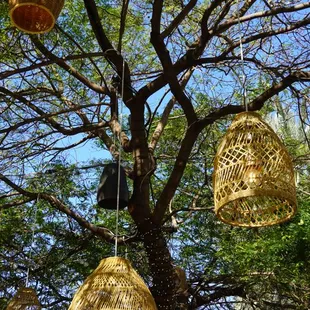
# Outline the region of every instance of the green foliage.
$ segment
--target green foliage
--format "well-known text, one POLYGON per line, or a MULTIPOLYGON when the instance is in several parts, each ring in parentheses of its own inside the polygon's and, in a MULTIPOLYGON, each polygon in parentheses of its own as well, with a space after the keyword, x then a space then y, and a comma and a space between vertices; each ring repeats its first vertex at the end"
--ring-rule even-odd
MULTIPOLYGON (((191 159, 187 165, 182 181, 172 203, 172 209, 179 224, 178 232, 171 236, 170 246, 176 263, 186 269, 194 285, 200 286, 194 281, 200 274, 204 279, 203 285, 213 287, 227 284, 230 280, 239 284, 247 293, 249 302, 255 302, 259 309, 279 309, 285 305, 293 305, 298 309, 307 309, 309 304, 308 286, 309 280, 310 241, 309 220, 309 193, 303 190, 309 188, 309 171, 305 168, 308 164, 303 159, 307 158, 308 148, 302 141, 302 135, 296 133, 296 126, 300 129, 297 123, 284 120, 279 117, 270 123, 279 132, 293 157, 295 165, 300 165, 298 188, 299 196, 297 213, 293 219, 287 223, 272 227, 251 229, 231 227, 218 221, 212 211, 212 159, 221 136, 226 127, 225 123, 214 125, 206 134, 203 139, 198 140, 191 159), (199 213, 204 207, 205 211, 199 213)), ((182 134, 180 123, 185 120, 176 112, 169 122, 162 148, 162 154, 173 156, 173 149, 181 138, 182 134)), ((162 169, 157 179, 164 178, 170 173, 171 166, 168 156, 161 159, 159 165, 162 169)), ((157 183, 156 187, 160 193, 160 183, 157 183)), ((273 109, 269 115, 274 115, 273 109)), ((263 113, 268 116, 266 109, 263 113)))
MULTIPOLYGON (((299 17, 301 24, 307 22, 307 14, 302 10, 258 18, 256 12, 282 8, 284 1, 254 1, 245 14, 253 16, 241 24, 242 32, 247 38, 262 36, 244 45, 246 65, 240 63, 239 28, 236 22, 226 28, 221 26, 236 19, 236 2, 200 0, 178 25, 173 23, 192 1, 167 0, 163 2, 160 30, 164 37, 166 28, 174 25, 163 39, 165 46, 159 53, 151 42, 153 1, 131 0, 129 4, 122 42, 122 55, 129 68, 131 85, 124 85, 126 96, 133 95, 118 106, 124 106, 122 131, 131 141, 121 156, 123 166, 127 169, 130 192, 136 191, 139 200, 140 190, 150 176, 150 210, 154 211, 159 200, 168 190, 166 186, 176 163, 186 132, 202 120, 208 123, 195 141, 180 181, 171 201, 165 213, 162 227, 174 264, 183 268, 187 274, 189 309, 237 309, 273 310, 288 307, 303 310, 309 309, 310 249, 309 131, 307 127, 309 90, 301 83, 265 100, 260 112, 280 136, 293 158, 296 174, 299 205, 297 215, 290 222, 274 227, 255 229, 234 228, 220 222, 214 214, 212 180, 214 156, 221 139, 230 125, 236 106, 240 109, 243 99, 240 78, 245 69, 248 102, 252 103, 288 75, 309 67, 308 25, 285 36, 272 37, 269 32, 291 28, 299 17), (141 156, 139 142, 147 150, 157 126, 163 124, 163 112, 172 95, 168 81, 172 74, 174 83, 183 79, 189 68, 194 71, 183 91, 195 112, 193 123, 185 113, 184 102, 175 102, 154 152, 148 151, 149 158, 141 156), (153 158, 155 165, 142 177, 135 175, 138 161, 143 162, 153 158), (207 47, 199 54, 193 54, 196 46, 202 48, 205 42, 207 47), (163 67, 171 62, 174 67, 163 75, 163 67), (140 129, 138 138, 134 121, 144 124, 140 129), (134 109, 143 111, 136 120, 132 116, 134 109)), ((83 1, 67 0, 56 26, 50 33, 37 36, 22 33, 10 24, 7 1, 0 2, 0 114, 0 310, 4 309, 18 287, 25 284, 28 268, 30 286, 35 288, 45 309, 67 309, 76 289, 98 264, 102 258, 114 255, 114 245, 81 224, 81 219, 94 226, 115 232, 116 212, 100 209, 96 202, 96 192, 103 165, 111 160, 110 149, 120 149, 120 142, 112 127, 114 101, 111 94, 121 97, 119 72, 103 52, 92 29, 83 1), (59 200, 63 205, 57 207, 42 198, 44 194, 59 200)), ((119 256, 127 256, 149 285, 154 285, 157 278, 150 271, 143 232, 137 230, 137 217, 133 220, 133 206, 119 213, 119 235, 130 237, 119 249, 119 256)), ((118 48, 122 1, 96 0, 96 5, 103 30, 114 48, 118 48)))

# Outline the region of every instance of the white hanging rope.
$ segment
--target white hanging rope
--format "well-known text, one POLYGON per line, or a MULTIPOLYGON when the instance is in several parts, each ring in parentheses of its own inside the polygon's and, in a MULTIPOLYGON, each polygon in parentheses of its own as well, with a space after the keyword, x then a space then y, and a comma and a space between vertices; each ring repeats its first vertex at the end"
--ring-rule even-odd
POLYGON ((26 280, 25 287, 28 287, 29 279, 30 268, 30 264, 32 257, 32 253, 34 246, 34 239, 35 229, 37 214, 37 204, 39 200, 39 194, 35 203, 35 212, 32 225, 32 232, 31 243, 29 256, 27 272, 26 276, 26 280))
POLYGON ((127 244, 125 242, 125 236, 123 236, 123 241, 125 245, 125 258, 128 259, 128 251, 127 244))
POLYGON ((248 112, 247 91, 246 88, 246 79, 244 63, 243 47, 242 40, 243 38, 241 29, 240 16, 240 11, 239 13, 240 8, 240 4, 239 0, 237 2, 237 9, 238 27, 239 35, 240 53, 241 62, 242 72, 242 94, 243 100, 245 107, 246 112, 248 112))
POLYGON ((125 67, 125 61, 123 57, 122 75, 121 80, 121 99, 119 115, 119 122, 120 126, 119 137, 119 147, 118 162, 118 166, 117 187, 117 197, 116 216, 116 220, 115 241, 115 256, 117 256, 118 250, 118 237, 119 217, 119 210, 120 190, 120 178, 121 158, 121 147, 122 149, 121 140, 122 125, 123 119, 123 109, 124 91, 124 87, 125 67))

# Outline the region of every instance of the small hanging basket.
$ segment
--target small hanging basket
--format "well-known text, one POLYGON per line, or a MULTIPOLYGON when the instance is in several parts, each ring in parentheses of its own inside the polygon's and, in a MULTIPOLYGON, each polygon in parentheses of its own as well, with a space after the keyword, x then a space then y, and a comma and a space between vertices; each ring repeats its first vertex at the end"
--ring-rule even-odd
POLYGON ((291 159, 283 144, 270 126, 265 123, 256 112, 244 112, 237 115, 229 128, 220 145, 214 161, 213 187, 214 191, 215 213, 223 222, 236 226, 253 227, 268 226, 284 222, 291 218, 296 211, 296 193, 293 166, 291 159))
POLYGON ((64 0, 9 0, 9 12, 12 23, 19 29, 27 33, 34 34, 38 34, 48 32, 54 27, 55 22, 61 11, 64 4, 64 0))
POLYGON ((31 288, 21 287, 17 292, 8 305, 6 309, 7 310, 41 310, 41 306, 39 302, 38 298, 34 290, 31 288))
POLYGON ((99 310, 103 309, 124 310, 157 310, 156 306, 152 296, 149 290, 141 278, 133 268, 128 260, 118 257, 111 257, 101 260, 99 265, 85 281, 76 293, 68 310, 99 310))

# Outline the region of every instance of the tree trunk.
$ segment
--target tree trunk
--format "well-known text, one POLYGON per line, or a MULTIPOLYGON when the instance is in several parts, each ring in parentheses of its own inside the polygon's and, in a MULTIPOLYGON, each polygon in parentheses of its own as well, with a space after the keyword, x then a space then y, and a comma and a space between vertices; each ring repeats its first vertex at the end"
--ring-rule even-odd
POLYGON ((162 232, 159 228, 155 228, 144 234, 144 245, 148 256, 150 269, 153 280, 153 285, 151 289, 154 298, 158 308, 158 310, 176 310, 175 285, 175 275, 171 257, 168 249, 167 244, 162 232))

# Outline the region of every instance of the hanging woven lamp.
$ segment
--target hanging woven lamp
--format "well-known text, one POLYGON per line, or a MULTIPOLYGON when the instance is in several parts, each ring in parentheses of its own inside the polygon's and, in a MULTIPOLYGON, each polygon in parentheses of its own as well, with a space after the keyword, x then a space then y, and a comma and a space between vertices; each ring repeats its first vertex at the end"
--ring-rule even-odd
POLYGON ((237 226, 252 227, 268 226, 284 222, 291 218, 296 211, 296 193, 293 167, 291 159, 283 144, 270 126, 265 123, 256 112, 244 112, 237 115, 229 128, 220 145, 214 161, 214 173, 213 180, 215 211, 216 215, 225 223, 237 226))
POLYGON ((41 306, 39 302, 38 298, 35 292, 32 288, 22 287, 17 292, 8 305, 6 309, 7 310, 41 310, 41 306))
POLYGON ((99 206, 105 209, 116 210, 117 208, 117 199, 119 198, 119 205, 119 209, 124 209, 128 205, 129 197, 129 192, 126 177, 125 171, 123 167, 118 165, 118 163, 111 163, 106 165, 101 175, 100 182, 98 189, 97 196, 97 201, 99 206), (120 167, 120 176, 119 174, 120 179, 118 181, 118 167, 120 167), (118 196, 118 185, 119 187, 119 197, 118 196))
POLYGON ((76 293, 68 310, 121 310, 153 310, 157 309, 151 293, 141 278, 133 268, 128 260, 118 257, 110 257, 102 260, 99 265, 85 281, 76 293))
POLYGON ((34 34, 38 34, 48 32, 54 27, 55 22, 61 11, 64 4, 64 0, 9 0, 9 12, 12 23, 19 29, 24 32, 34 34))

